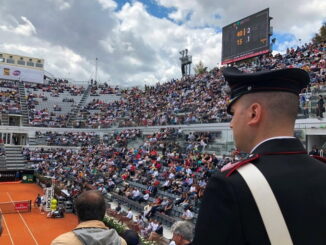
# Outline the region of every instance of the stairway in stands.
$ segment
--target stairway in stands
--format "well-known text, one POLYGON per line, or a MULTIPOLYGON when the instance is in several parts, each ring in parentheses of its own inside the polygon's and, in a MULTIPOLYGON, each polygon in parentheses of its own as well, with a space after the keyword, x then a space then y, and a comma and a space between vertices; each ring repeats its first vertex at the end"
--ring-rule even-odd
POLYGON ((73 128, 73 123, 76 119, 77 115, 81 109, 85 104, 90 94, 91 89, 91 85, 88 85, 87 89, 85 90, 83 95, 80 101, 77 106, 73 109, 68 119, 67 124, 66 126, 71 128, 72 126, 73 128))
POLYGON ((5 156, 0 156, 0 170, 5 170, 6 168, 6 163, 5 156))
POLYGON ((6 162, 5 160, 6 168, 7 170, 20 169, 25 169, 26 165, 26 161, 25 158, 22 153, 22 147, 20 146, 5 146, 5 150, 6 162))
POLYGON ((5 151, 4 144, 1 143, 0 146, 0 170, 6 169, 6 165, 5 154, 4 156, 5 151))
POLYGON ((25 92, 24 83, 22 82, 18 82, 19 86, 20 102, 22 114, 22 126, 29 126, 29 120, 28 109, 26 100, 26 96, 25 92))

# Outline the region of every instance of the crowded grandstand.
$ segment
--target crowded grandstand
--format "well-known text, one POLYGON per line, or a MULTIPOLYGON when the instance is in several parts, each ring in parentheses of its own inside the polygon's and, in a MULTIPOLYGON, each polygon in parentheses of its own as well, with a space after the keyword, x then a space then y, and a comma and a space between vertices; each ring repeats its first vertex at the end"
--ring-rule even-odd
MULTIPOLYGON (((166 244, 168 239, 163 236, 163 229, 169 229, 176 221, 185 220, 195 224, 204 192, 210 176, 248 156, 236 150, 228 124, 233 117, 226 112, 230 97, 230 89, 222 74, 224 67, 216 67, 210 70, 152 85, 124 88, 92 79, 83 85, 78 85, 60 77, 46 78, 43 83, 16 79, 0 79, 0 163, 0 181, 20 180, 31 173, 35 181, 45 188, 53 187, 56 198, 61 200, 66 212, 75 212, 72 204, 77 196, 85 190, 99 190, 111 206, 107 211, 108 215, 123 224, 125 228, 135 230, 144 239, 166 244)), ((288 68, 301 68, 310 74, 310 84, 300 94, 295 136, 304 142, 310 154, 323 156, 325 149, 325 133, 318 131, 326 126, 323 117, 325 111, 323 98, 326 94, 326 41, 306 43, 295 48, 289 47, 285 53, 268 53, 234 64, 240 70, 247 73, 288 68)))
MULTIPOLYGON (((218 154, 211 148, 221 137, 219 132, 198 130, 193 132, 181 126, 227 122, 231 119, 226 112, 228 97, 228 90, 220 69, 216 68, 211 71, 174 80, 154 86, 147 86, 143 89, 136 88, 122 89, 91 81, 87 87, 73 85, 67 81, 56 79, 46 84, 29 83, 7 80, 1 80, 2 126, 16 126, 17 120, 7 120, 18 115, 23 123, 26 115, 29 123, 24 127, 32 127, 35 134, 27 140, 25 145, 20 148, 27 166, 41 176, 49 176, 69 199, 76 197, 84 188, 98 189, 110 200, 114 200, 141 213, 149 220, 153 219, 169 227, 178 219, 195 221, 202 196, 209 177, 224 166, 245 157, 239 152, 226 148, 218 154), (156 126, 151 133, 142 131, 144 127, 156 126), (60 132, 53 129, 57 127, 65 130, 60 132), (23 86, 23 94, 18 89, 23 86), (28 112, 23 114, 23 108, 28 112), (35 127, 41 127, 39 132, 35 127), (89 131, 79 131, 85 128, 89 131)), ((325 43, 315 44, 309 43, 295 49, 288 49, 288 53, 261 57, 256 64, 243 64, 238 67, 248 72, 289 67, 302 68, 310 73, 311 82, 300 96, 300 117, 309 119, 317 117, 318 96, 325 92, 326 50, 325 43)), ((152 231, 150 223, 145 223, 139 218, 140 230, 143 236, 148 237, 152 231)), ((2 156, 7 154, 7 138, 2 138, 2 156)), ((22 145, 13 138, 10 142, 14 145, 22 145)), ((3 166, 10 166, 8 161, 3 166)))

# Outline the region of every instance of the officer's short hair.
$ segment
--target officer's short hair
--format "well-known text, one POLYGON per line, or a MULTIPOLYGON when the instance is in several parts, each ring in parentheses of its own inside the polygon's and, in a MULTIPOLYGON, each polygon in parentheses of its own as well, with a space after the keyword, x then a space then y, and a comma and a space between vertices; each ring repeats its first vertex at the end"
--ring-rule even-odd
POLYGON ((268 92, 261 92, 253 93, 246 95, 244 100, 247 106, 250 106, 252 103, 257 102, 262 103, 269 112, 271 117, 280 119, 281 118, 287 118, 293 120, 295 120, 297 116, 299 108, 299 100, 298 96, 293 93, 285 92, 279 92, 272 91, 268 92))
POLYGON ((173 234, 181 235, 185 240, 191 241, 193 240, 194 228, 193 224, 187 221, 176 221, 171 228, 173 234))

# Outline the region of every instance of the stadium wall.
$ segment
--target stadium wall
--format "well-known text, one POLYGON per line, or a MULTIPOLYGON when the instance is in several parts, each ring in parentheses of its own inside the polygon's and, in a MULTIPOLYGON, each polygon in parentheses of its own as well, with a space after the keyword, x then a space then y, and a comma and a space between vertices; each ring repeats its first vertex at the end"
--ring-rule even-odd
POLYGON ((41 83, 43 83, 44 79, 44 72, 43 70, 39 70, 26 68, 4 64, 0 64, 0 79, 17 80, 28 82, 41 83))
MULTIPOLYGON (((128 129, 140 129, 143 135, 149 135, 158 131, 162 128, 180 128, 184 133, 197 132, 220 132, 217 143, 222 145, 225 144, 229 145, 233 143, 233 137, 231 129, 229 127, 229 123, 212 123, 210 124, 199 124, 181 125, 136 127, 114 128, 96 129, 66 128, 53 128, 31 127, 0 126, 0 133, 15 133, 26 134, 28 138, 34 138, 37 131, 43 133, 50 131, 59 133, 72 132, 93 132, 97 133, 102 140, 104 134, 112 134, 115 132, 119 132, 128 129)), ((322 145, 324 141, 324 136, 326 141, 326 121, 324 122, 317 119, 300 119, 296 121, 295 128, 295 136, 300 139, 309 151, 313 145, 322 145)))

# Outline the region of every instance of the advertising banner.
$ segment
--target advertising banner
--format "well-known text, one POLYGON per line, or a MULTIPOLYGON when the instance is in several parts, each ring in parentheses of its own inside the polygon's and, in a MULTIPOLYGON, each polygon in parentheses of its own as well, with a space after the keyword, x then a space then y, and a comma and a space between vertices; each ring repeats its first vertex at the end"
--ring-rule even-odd
POLYGON ((15 210, 18 211, 28 211, 30 207, 29 208, 29 203, 25 202, 20 202, 22 203, 17 203, 13 204, 15 205, 15 210))
POLYGON ((22 182, 25 183, 33 183, 34 181, 34 175, 32 174, 23 174, 22 178, 22 182))
POLYGON ((0 78, 3 79, 19 80, 24 81, 38 83, 43 83, 44 81, 44 72, 43 70, 39 70, 26 68, 15 66, 8 65, 4 64, 0 64, 0 78))
POLYGON ((48 188, 46 188, 45 197, 46 198, 46 202, 45 211, 47 211, 47 212, 51 211, 51 201, 53 197, 54 193, 54 191, 52 187, 48 188))

